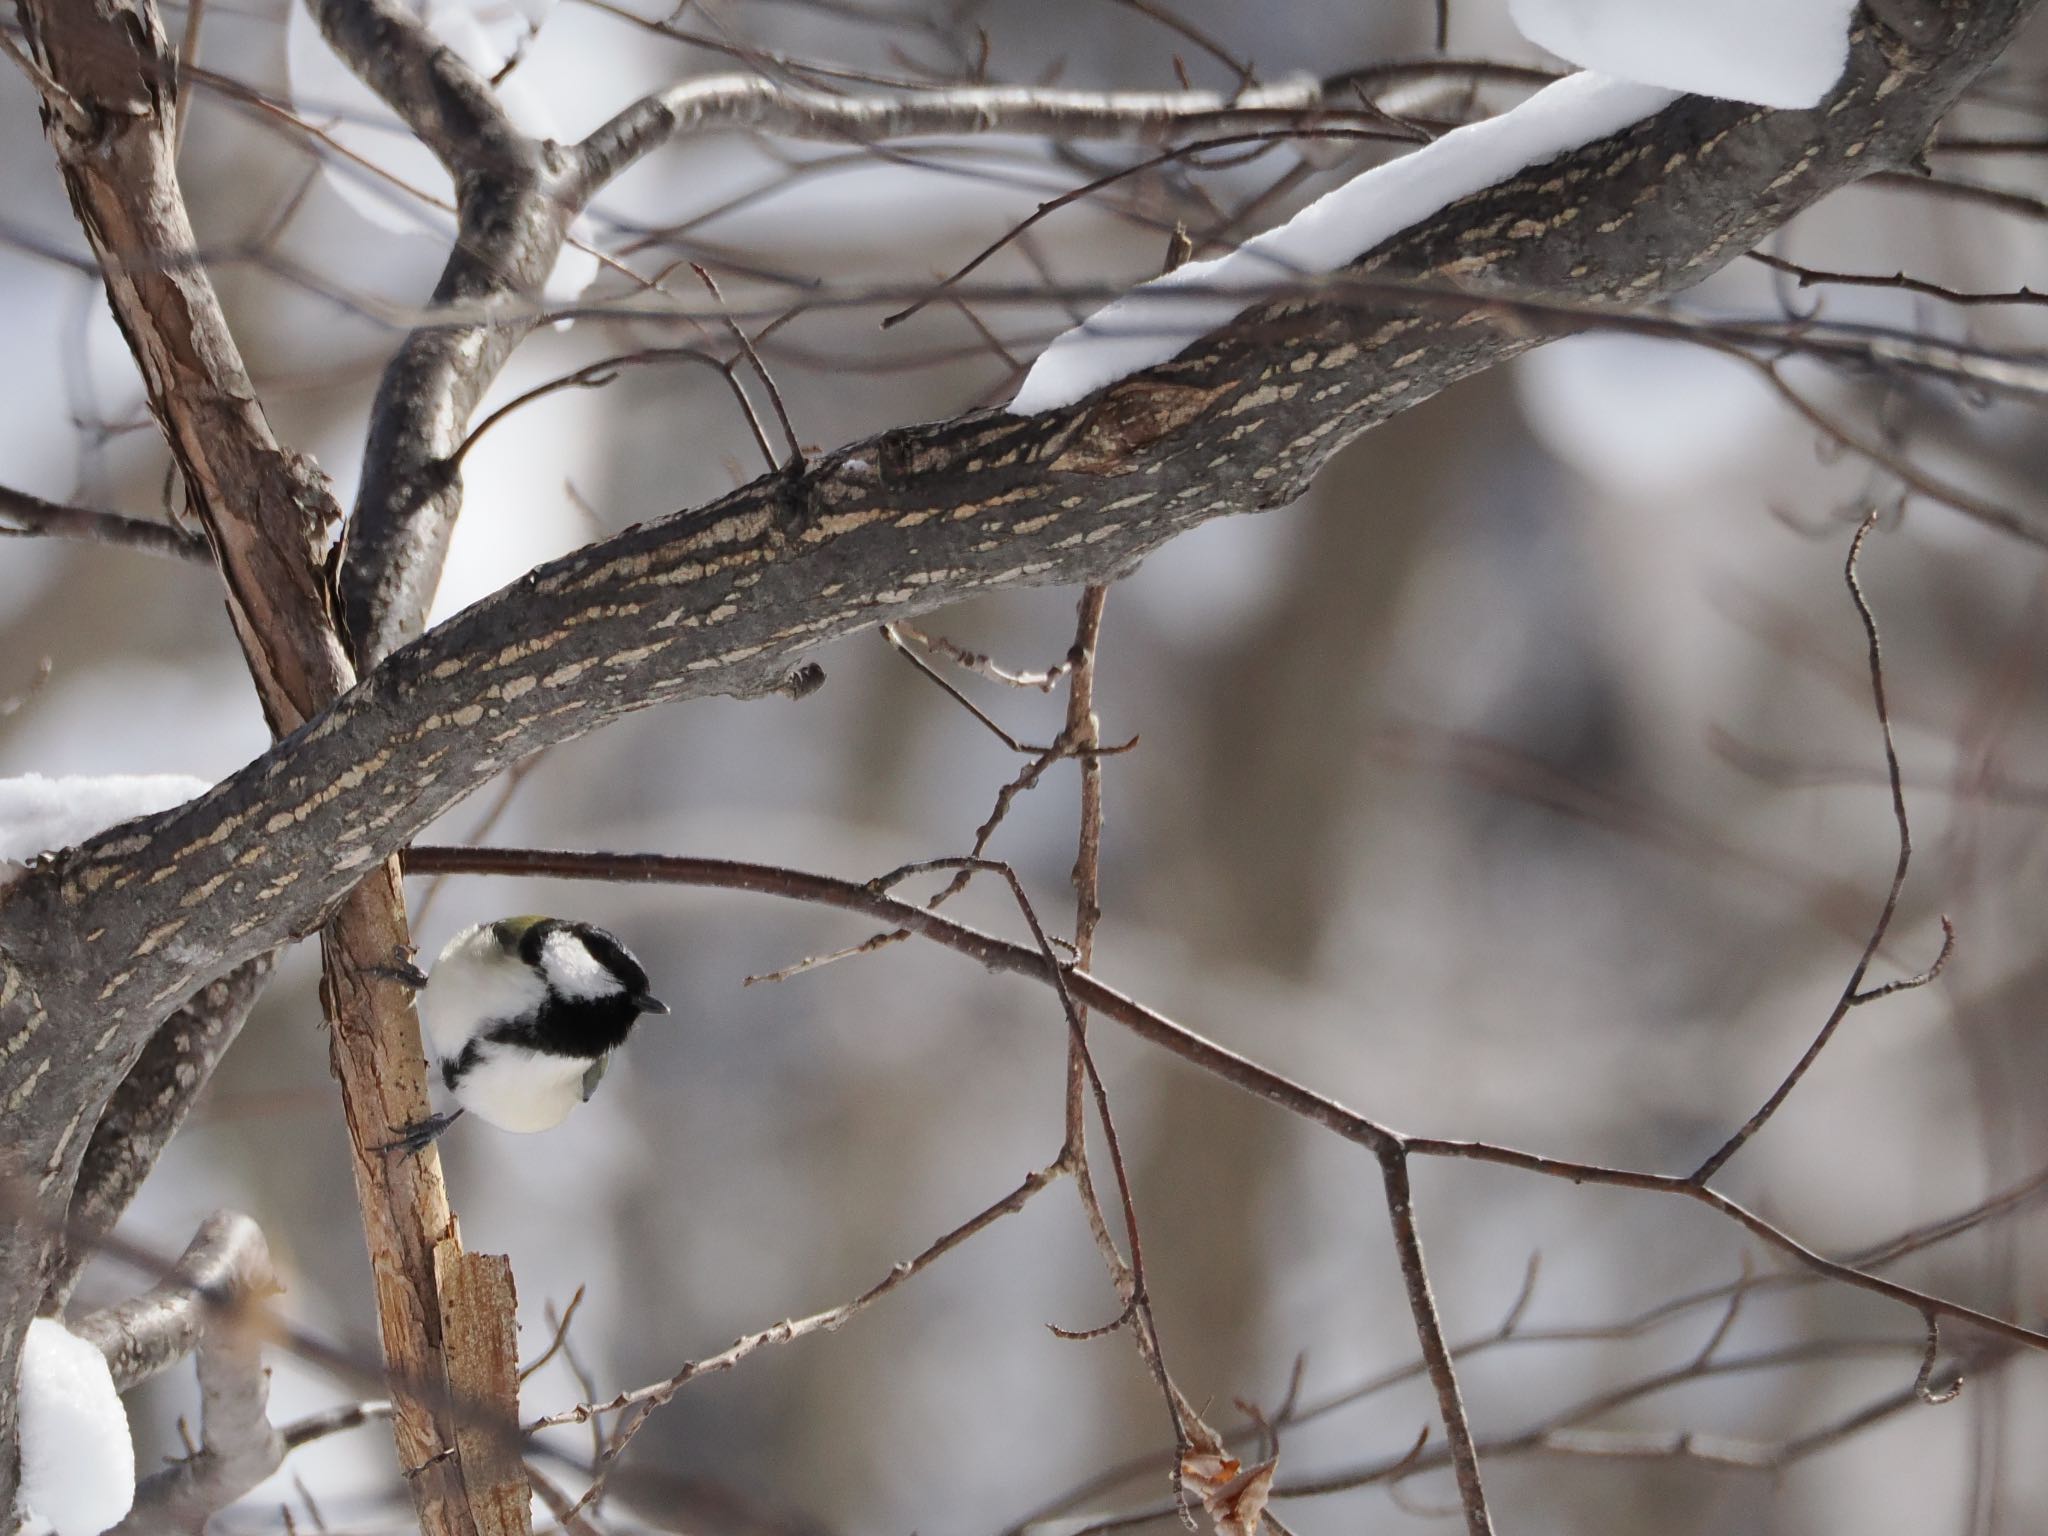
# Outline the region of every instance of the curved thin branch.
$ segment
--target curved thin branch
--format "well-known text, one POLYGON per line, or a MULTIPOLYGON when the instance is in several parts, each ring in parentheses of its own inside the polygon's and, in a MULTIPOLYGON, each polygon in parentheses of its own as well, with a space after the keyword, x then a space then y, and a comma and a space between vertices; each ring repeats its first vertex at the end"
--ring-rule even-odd
MULTIPOLYGON (((1108 1017, 1131 1033, 1230 1084, 1357 1144, 1381 1160, 1397 1155, 1449 1158, 1491 1163, 1561 1180, 1685 1198, 1710 1208, 1815 1274, 1886 1298, 1921 1314, 1961 1322, 2028 1349, 2048 1351, 2048 1334, 1881 1277, 1852 1262, 1829 1259, 1748 1208, 1691 1178, 1580 1162, 1489 1143, 1417 1136, 1399 1131, 1202 1036, 1085 972, 1066 965, 1056 968, 1076 1004, 1108 1017)), ((832 907, 913 932, 995 971, 1017 974, 1052 986, 1056 972, 1037 947, 1008 941, 856 882, 800 870, 737 861, 679 856, 418 846, 404 855, 408 874, 485 874, 683 885, 748 892, 832 907)))
MULTIPOLYGON (((1913 849, 1912 834, 1889 708, 1879 628, 1861 583, 1857 567, 1866 541, 1877 523, 1879 511, 1874 507, 1862 521, 1851 540, 1843 576, 1865 635, 1869 678, 1880 733, 1897 838, 1894 870, 1878 915, 1834 1007, 1810 1043, 1762 1105, 1697 1167, 1692 1178, 1705 1184, 1764 1127, 1791 1095, 1853 1009, 1901 987, 1864 993, 1862 985, 1896 914, 1910 865, 1913 849)), ((1939 959, 1923 976, 1909 979, 1915 987, 1933 979, 1947 960, 1953 945, 1954 931, 1944 917, 1945 939, 1939 959)))

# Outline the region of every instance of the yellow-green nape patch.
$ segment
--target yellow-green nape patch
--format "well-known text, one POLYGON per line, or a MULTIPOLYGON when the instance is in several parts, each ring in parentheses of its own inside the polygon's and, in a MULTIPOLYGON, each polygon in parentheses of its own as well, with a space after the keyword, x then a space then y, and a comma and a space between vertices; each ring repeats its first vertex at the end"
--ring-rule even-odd
POLYGON ((544 915, 528 914, 503 918, 492 924, 493 932, 503 946, 510 948, 516 947, 527 932, 537 925, 550 920, 544 915))

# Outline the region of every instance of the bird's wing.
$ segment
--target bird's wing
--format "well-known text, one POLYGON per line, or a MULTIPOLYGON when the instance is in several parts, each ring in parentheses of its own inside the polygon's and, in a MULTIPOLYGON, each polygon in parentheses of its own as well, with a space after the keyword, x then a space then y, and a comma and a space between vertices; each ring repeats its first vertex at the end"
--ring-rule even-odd
POLYGON ((609 1058, 608 1054, 595 1060, 582 1076, 582 1098, 587 1102, 593 1095, 608 1068, 609 1058))

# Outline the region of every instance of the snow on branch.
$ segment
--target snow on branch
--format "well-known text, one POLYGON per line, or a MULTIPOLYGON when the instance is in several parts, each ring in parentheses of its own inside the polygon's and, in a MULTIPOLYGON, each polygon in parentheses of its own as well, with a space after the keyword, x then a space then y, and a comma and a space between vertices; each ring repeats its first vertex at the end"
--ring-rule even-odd
POLYGON ((1847 58, 1849 25, 1858 0, 1715 0, 1710 4, 1677 3, 1673 0, 1509 0, 1516 27, 1532 42, 1581 67, 1676 90, 1781 108, 1808 108, 1817 105, 1840 78, 1847 58))
POLYGON ((1531 40, 1587 68, 1547 87, 1505 114, 1451 131, 1401 159, 1373 168, 1335 188, 1287 221, 1218 258, 1192 263, 1145 284, 1055 339, 1039 356, 1008 408, 1017 416, 1068 406, 1128 375, 1165 363, 1239 313, 1265 289, 1340 270, 1423 219, 1514 175, 1604 139, 1666 108, 1684 92, 1787 108, 1813 107, 1841 78, 1848 55, 1848 25, 1856 0, 1730 0, 1699 7, 1631 0, 1513 0, 1514 18, 1531 40))
POLYGON ((37 773, 0 779, 0 887, 23 866, 47 851, 73 846, 121 822, 167 810, 194 798, 212 787, 208 781, 181 774, 74 776, 51 778, 37 773))
POLYGON ((1057 338, 1040 354, 1008 408, 1013 415, 1031 415, 1068 406, 1120 379, 1170 360, 1203 336, 1221 328, 1273 286, 1336 271, 1427 217, 1504 179, 1616 133, 1672 104, 1677 93, 1588 72, 1557 81, 1506 114, 1451 131, 1431 143, 1342 184, 1275 229, 1264 232, 1223 256, 1189 264, 1141 286, 1057 338))

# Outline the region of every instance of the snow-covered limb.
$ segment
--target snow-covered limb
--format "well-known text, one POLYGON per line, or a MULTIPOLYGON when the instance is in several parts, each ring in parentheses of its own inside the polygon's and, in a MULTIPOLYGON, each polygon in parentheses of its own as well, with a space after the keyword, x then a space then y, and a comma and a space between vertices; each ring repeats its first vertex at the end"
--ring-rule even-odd
POLYGON ((1687 0, 1512 0, 1513 17, 1531 40, 1586 68, 1547 87, 1505 114, 1455 130, 1403 157, 1361 174, 1224 256, 1190 264, 1134 290, 1055 339, 1039 356, 1007 409, 1026 416, 1072 404, 1118 380, 1168 361, 1249 306, 1262 288, 1340 270, 1416 223, 1510 176, 1610 136, 1670 105, 1683 92, 1786 108, 1813 107, 1843 76, 1855 0, 1720 0, 1705 6, 1687 0))
POLYGON ((106 1357, 94 1341, 78 1336, 54 1319, 39 1318, 30 1323, 22 1349, 18 1381, 20 1465, 19 1499, 25 1511, 46 1523, 60 1536, 96 1536, 129 1514, 135 1491, 135 1460, 127 1416, 106 1357))
POLYGON ((1841 77, 1848 52, 1848 30, 1858 0, 1541 0, 1510 0, 1510 14, 1525 37, 1569 62, 1614 76, 1687 92, 1782 108, 1808 108, 1816 105, 1841 77))
POLYGON ((1454 130, 1411 153, 1349 180, 1286 221, 1219 258, 1191 263, 1134 290, 1055 339, 1037 359, 1007 409, 1014 415, 1033 415, 1072 404, 1118 380, 1170 360, 1203 336, 1220 329, 1274 285, 1336 271, 1451 204, 1522 171, 1619 132, 1676 100, 1675 92, 1583 72, 1554 83, 1503 115, 1454 130))
POLYGON ((51 778, 36 773, 0 779, 0 885, 4 885, 13 869, 48 851, 72 846, 118 823, 162 811, 192 799, 212 786, 205 780, 179 774, 72 776, 51 778))
POLYGON ((95 1313, 78 1324, 77 1335, 98 1348, 113 1381, 129 1387, 197 1349, 196 1369, 201 1393, 201 1448, 195 1455, 148 1477, 134 1492, 133 1508, 115 1529, 123 1536, 198 1530, 207 1517, 255 1487, 280 1464, 287 1445, 268 1417, 268 1377, 260 1358, 262 1332, 249 1313, 250 1305, 279 1290, 262 1232, 250 1217, 219 1211, 204 1222, 167 1281, 134 1300, 95 1313))

